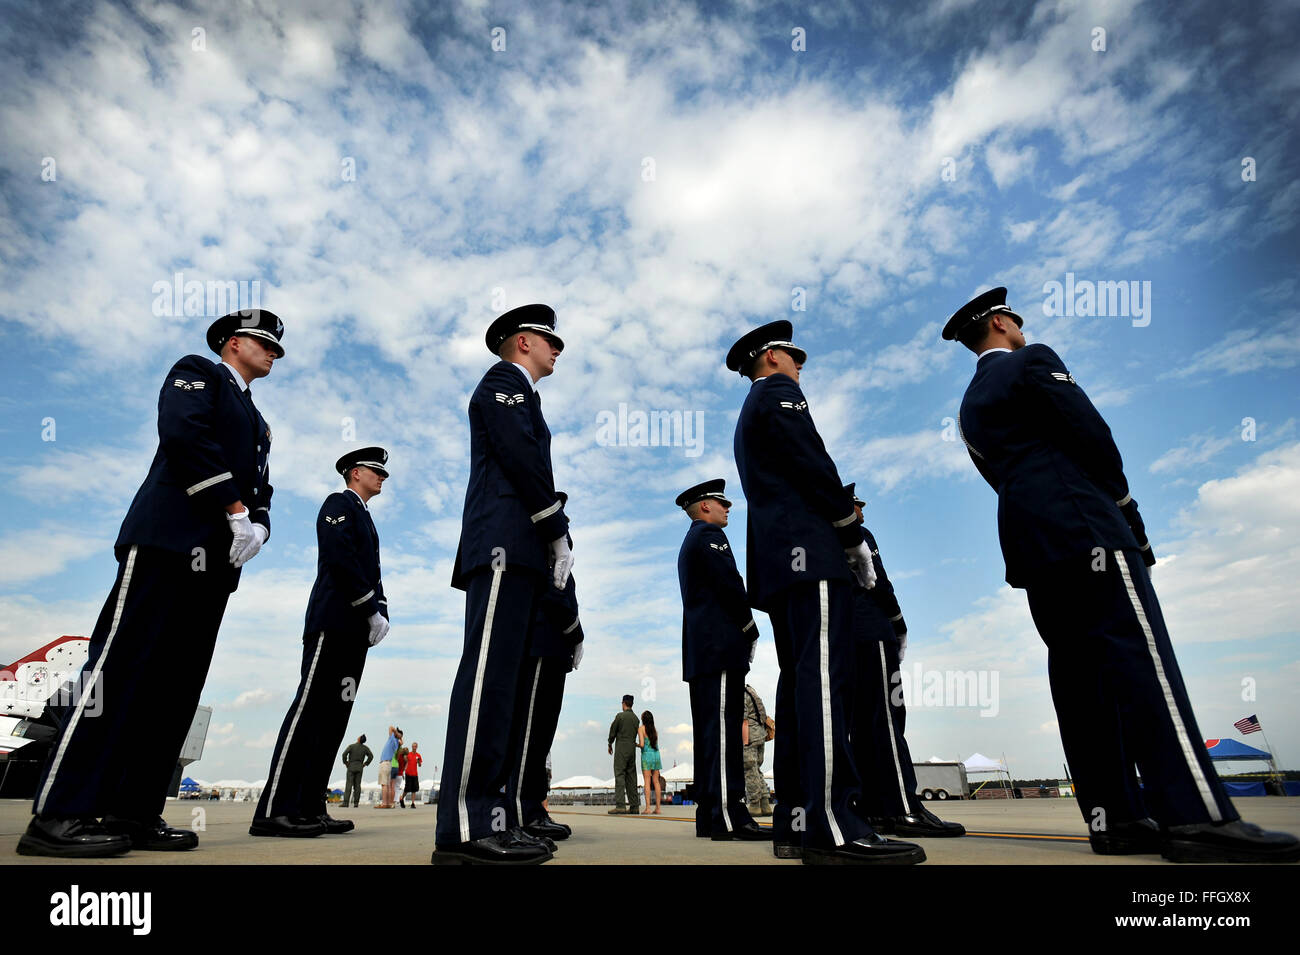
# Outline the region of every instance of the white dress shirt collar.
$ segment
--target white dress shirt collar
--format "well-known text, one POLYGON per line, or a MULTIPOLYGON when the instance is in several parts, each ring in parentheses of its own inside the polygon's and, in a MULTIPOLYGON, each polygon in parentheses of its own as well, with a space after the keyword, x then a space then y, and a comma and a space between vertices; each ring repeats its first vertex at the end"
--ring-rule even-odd
POLYGON ((1012 349, 1003 347, 994 347, 986 350, 980 353, 976 360, 981 359, 987 355, 998 352, 1011 353, 1012 349))
POLYGON ((528 370, 522 365, 516 362, 510 363, 519 370, 534 392, 537 391, 536 384, 528 370))
POLYGON ((236 384, 240 387, 241 391, 246 392, 249 386, 240 373, 231 365, 223 360, 219 363, 226 367, 232 375, 236 384))

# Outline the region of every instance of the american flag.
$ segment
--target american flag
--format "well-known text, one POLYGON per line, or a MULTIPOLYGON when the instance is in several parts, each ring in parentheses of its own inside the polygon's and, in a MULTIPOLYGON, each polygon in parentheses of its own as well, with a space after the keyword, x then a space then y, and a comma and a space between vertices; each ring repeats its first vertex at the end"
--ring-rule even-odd
POLYGON ((1243 736, 1254 732, 1261 732, 1262 728, 1255 714, 1234 723, 1234 726, 1243 736))

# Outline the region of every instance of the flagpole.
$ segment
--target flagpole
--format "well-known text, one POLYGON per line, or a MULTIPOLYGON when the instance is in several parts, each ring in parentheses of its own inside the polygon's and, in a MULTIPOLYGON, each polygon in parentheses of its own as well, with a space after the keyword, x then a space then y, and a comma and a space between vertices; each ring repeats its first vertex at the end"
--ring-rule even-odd
POLYGON ((1259 725, 1261 734, 1269 753, 1269 763, 1276 782, 1280 783, 1282 790, 1281 794, 1285 795, 1285 782, 1277 765, 1276 757, 1264 731, 1262 726, 1262 722, 1256 716, 1256 723, 1259 725))

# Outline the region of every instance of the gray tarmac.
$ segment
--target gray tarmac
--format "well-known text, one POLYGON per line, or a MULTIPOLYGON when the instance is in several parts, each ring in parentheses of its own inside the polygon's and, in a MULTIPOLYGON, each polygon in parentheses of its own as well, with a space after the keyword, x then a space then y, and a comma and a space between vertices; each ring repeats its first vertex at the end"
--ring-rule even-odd
MULTIPOLYGON (((30 800, 0 800, 0 865, 214 865, 429 864, 436 807, 422 804, 415 809, 332 808, 333 817, 354 819, 358 827, 351 833, 310 839, 258 838, 247 835, 255 804, 169 800, 164 815, 172 826, 199 827, 200 847, 188 852, 134 852, 114 859, 70 860, 18 856, 15 849, 30 816, 30 800)), ((927 850, 927 865, 1172 865, 1155 856, 1100 857, 1089 850, 1081 817, 1072 799, 952 801, 929 804, 938 816, 967 826, 968 837, 917 840, 927 850)), ((556 807, 552 817, 573 827, 574 836, 560 844, 552 865, 646 864, 677 865, 799 865, 795 862, 773 858, 770 843, 716 843, 694 837, 693 807, 665 807, 661 815, 609 816, 605 807, 556 807)), ((1300 836, 1300 797, 1267 797, 1237 800, 1236 805, 1247 821, 1300 836)))

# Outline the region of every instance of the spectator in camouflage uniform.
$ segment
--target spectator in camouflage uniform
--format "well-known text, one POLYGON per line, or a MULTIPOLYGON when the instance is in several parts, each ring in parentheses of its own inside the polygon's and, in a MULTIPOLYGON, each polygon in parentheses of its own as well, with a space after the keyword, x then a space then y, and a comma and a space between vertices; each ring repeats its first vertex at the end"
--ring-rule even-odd
POLYGON ((761 699, 751 685, 745 685, 744 722, 742 731, 743 751, 743 761, 746 783, 746 802, 752 816, 768 816, 772 815, 769 790, 761 768, 764 758, 765 743, 767 739, 766 712, 761 699))

